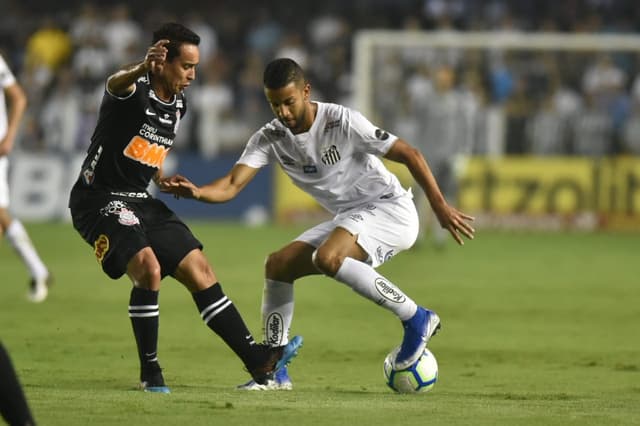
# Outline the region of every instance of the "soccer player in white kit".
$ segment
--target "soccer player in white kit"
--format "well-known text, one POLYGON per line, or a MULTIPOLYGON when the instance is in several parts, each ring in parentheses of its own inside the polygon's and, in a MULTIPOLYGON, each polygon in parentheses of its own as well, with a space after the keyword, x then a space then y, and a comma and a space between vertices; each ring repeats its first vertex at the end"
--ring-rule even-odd
MULTIPOLYGON (((268 64, 264 73, 265 95, 276 117, 251 136, 240 158, 227 175, 201 187, 178 175, 168 180, 163 189, 180 197, 192 198, 211 203, 225 202, 233 198, 244 188, 260 169, 271 161, 276 161, 297 186, 309 194, 334 215, 333 219, 307 230, 286 246, 267 256, 262 314, 266 342, 274 346, 286 344, 293 315, 294 299, 293 283, 298 278, 321 273, 347 285, 360 295, 393 312, 402 322, 405 333, 394 365, 399 369, 407 368, 419 358, 429 339, 440 327, 440 319, 436 313, 418 305, 387 278, 374 269, 398 253, 411 247, 417 238, 419 221, 411 193, 402 187, 395 175, 388 171, 379 157, 403 163, 423 189, 443 228, 447 229, 459 244, 463 244, 462 236, 472 239, 475 232, 469 223, 473 218, 451 207, 444 198, 422 154, 405 141, 375 126, 359 113, 344 106, 310 100, 310 85, 306 80, 302 69, 292 59, 280 58, 268 64)), ((292 385, 287 371, 282 369, 269 389, 290 389, 292 385)), ((266 388, 250 382, 240 387, 249 390, 266 388)))
POLYGON ((11 216, 8 210, 9 200, 8 169, 9 165, 8 156, 13 147, 18 128, 26 107, 27 101, 26 96, 4 59, 0 55, 0 107, 0 234, 4 234, 9 242, 21 258, 29 270, 31 277, 28 299, 33 302, 41 302, 45 300, 48 294, 48 286, 50 282, 50 274, 40 258, 21 222, 11 216), (8 110, 5 97, 8 101, 8 110))

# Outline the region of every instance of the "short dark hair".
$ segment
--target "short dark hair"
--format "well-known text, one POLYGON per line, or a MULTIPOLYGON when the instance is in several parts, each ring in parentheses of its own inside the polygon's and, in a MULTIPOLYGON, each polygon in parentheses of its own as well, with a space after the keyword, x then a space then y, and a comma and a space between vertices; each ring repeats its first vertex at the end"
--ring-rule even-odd
POLYGON ((284 87, 290 83, 293 82, 297 84, 306 82, 306 79, 303 70, 295 61, 289 58, 279 58, 270 62, 266 67, 263 76, 263 83, 265 88, 272 89, 278 89, 284 87))
POLYGON ((152 45, 153 44, 160 40, 165 39, 171 41, 165 46, 167 49, 167 62, 171 62, 176 57, 180 55, 180 47, 184 44, 188 44, 199 45, 200 41, 200 37, 195 33, 181 24, 171 22, 164 24, 153 33, 152 45))

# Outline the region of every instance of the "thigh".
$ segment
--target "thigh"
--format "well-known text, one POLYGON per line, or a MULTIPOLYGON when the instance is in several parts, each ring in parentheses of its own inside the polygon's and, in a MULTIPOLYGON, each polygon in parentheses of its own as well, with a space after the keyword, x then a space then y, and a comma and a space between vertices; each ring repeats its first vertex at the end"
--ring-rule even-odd
POLYGON ((333 219, 334 226, 343 228, 356 237, 357 243, 369 256, 368 262, 375 268, 385 262, 398 253, 411 247, 414 243, 418 234, 418 215, 411 196, 403 196, 396 199, 373 202, 340 214, 333 219))
POLYGON ((189 228, 164 203, 159 200, 154 199, 142 204, 141 213, 144 218, 144 229, 146 237, 160 264, 162 277, 174 274, 180 263, 186 256, 194 250, 201 250, 203 247, 199 240, 195 237, 189 228))

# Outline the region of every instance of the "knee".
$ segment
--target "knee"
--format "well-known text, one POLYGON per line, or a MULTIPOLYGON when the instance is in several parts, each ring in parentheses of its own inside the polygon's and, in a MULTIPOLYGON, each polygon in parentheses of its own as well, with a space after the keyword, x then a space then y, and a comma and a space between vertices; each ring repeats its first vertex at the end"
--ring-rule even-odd
POLYGON ((332 251, 321 246, 313 253, 312 257, 312 261, 315 267, 321 272, 326 275, 334 277, 337 272, 342 264, 344 260, 344 256, 340 256, 334 251, 332 251))
POLYGON ((286 257, 280 252, 276 252, 268 255, 265 261, 265 276, 274 279, 281 281, 289 282, 290 278, 291 278, 287 272, 288 268, 287 267, 288 263, 286 257))
POLYGON ((161 274, 161 268, 159 263, 153 252, 144 250, 137 254, 130 260, 127 271, 128 274, 133 281, 135 286, 155 291, 159 290, 162 277, 161 274))

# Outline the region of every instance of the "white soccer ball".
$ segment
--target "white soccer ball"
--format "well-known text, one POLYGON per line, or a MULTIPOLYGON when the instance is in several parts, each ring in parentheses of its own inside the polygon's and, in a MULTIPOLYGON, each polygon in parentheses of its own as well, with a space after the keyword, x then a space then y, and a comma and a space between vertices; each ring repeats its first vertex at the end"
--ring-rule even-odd
POLYGON ((398 347, 389 353, 384 361, 383 368, 386 383, 390 388, 399 393, 410 393, 429 392, 435 385, 438 378, 438 365, 435 356, 426 348, 420 358, 412 365, 408 368, 403 370, 396 370, 394 367, 394 362, 400 347, 398 347))

